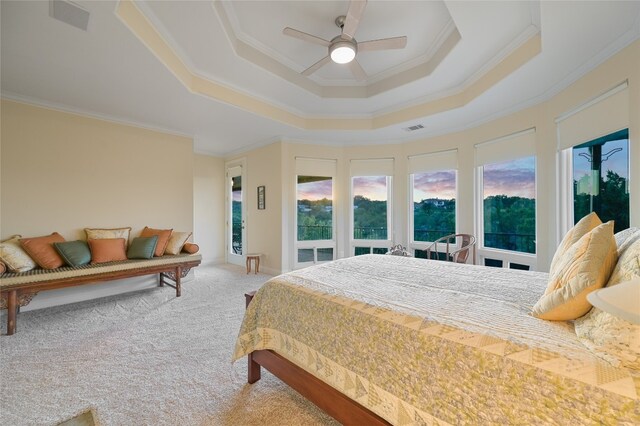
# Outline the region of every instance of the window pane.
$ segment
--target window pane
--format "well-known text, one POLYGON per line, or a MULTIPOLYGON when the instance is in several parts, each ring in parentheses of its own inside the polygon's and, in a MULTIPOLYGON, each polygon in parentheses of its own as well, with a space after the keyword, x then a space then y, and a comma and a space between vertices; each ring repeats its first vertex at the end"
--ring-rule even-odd
POLYGON ((418 173, 413 175, 413 237, 414 241, 434 241, 443 236, 455 233, 456 195, 456 170, 444 170, 425 173, 418 173))
POLYGON ((503 261, 501 260, 491 259, 485 258, 485 266, 496 267, 502 267, 503 265, 503 261))
MULTIPOLYGON (((443 261, 447 260, 446 257, 446 253, 441 252, 437 252, 431 251, 430 254, 430 259, 435 260, 439 260, 443 261)), ((427 251, 425 250, 416 249, 414 252, 414 257, 419 258, 425 259, 429 258, 427 255, 427 251)))
POLYGON ((299 263, 306 262, 313 262, 314 260, 314 250, 312 249, 298 249, 298 261, 299 263))
POLYGON ((332 261, 333 259, 333 248, 318 248, 317 251, 317 260, 318 262, 327 261, 332 261))
POLYGON ((231 253, 239 255, 243 255, 242 248, 242 176, 233 176, 231 180, 232 187, 231 188, 232 210, 232 236, 231 253))
POLYGON ((373 247, 372 252, 374 254, 385 254, 389 251, 388 248, 373 247))
POLYGON ((624 130, 586 143, 573 148, 574 219, 574 223, 578 222, 581 218, 593 211, 598 215, 603 222, 615 220, 615 233, 629 227, 629 165, 628 130, 624 130))
POLYGON ((354 250, 354 255, 356 256, 360 255, 369 254, 371 253, 371 248, 369 247, 355 247, 354 250))
POLYGON ((484 228, 484 246, 501 249, 535 254, 535 156, 498 163, 485 165, 483 169, 484 228))
POLYGON ((298 176, 297 181, 297 218, 298 230, 297 235, 298 241, 317 240, 333 240, 332 212, 332 177, 298 176))
POLYGON ((366 239, 387 240, 387 176, 368 176, 366 177, 353 177, 352 181, 353 189, 353 193, 354 239, 359 240, 366 239))
POLYGON ((514 263, 509 263, 509 268, 511 269, 524 270, 528 270, 531 268, 529 267, 531 266, 522 264, 514 263))

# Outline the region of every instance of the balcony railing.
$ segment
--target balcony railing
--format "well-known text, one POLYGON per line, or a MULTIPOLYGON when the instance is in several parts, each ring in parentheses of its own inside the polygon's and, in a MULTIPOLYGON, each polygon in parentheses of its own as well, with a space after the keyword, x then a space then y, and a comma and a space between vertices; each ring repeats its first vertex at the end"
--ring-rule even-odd
MULTIPOLYGON (((485 247, 529 253, 535 253, 535 235, 531 234, 505 233, 484 233, 484 245, 485 247)), ((333 230, 332 226, 324 225, 314 225, 310 226, 302 225, 298 225, 298 241, 319 240, 331 240, 333 237, 333 230)), ((354 239, 361 240, 386 240, 388 237, 387 227, 358 227, 354 229, 354 239)), ((414 241, 430 242, 447 235, 455 233, 455 230, 438 230, 414 229, 414 241)))

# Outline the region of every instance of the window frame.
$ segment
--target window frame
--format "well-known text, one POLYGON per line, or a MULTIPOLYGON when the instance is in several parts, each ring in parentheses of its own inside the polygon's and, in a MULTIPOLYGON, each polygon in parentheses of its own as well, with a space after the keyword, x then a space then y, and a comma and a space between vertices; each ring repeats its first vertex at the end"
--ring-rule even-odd
POLYGON ((325 240, 298 240, 298 180, 299 176, 314 176, 313 174, 300 174, 296 173, 294 181, 295 204, 294 227, 294 242, 293 265, 293 269, 299 269, 317 264, 330 262, 328 261, 318 261, 317 249, 329 248, 333 249, 333 258, 330 260, 335 260, 337 255, 337 231, 335 199, 336 176, 315 176, 317 177, 331 177, 332 211, 332 238, 325 240), (299 262, 298 249, 313 249, 313 261, 309 262, 299 262))
MULTIPOLYGON (((455 212, 455 228, 454 233, 457 233, 459 228, 459 188, 458 169, 437 169, 414 173, 409 173, 408 178, 408 230, 408 248, 412 251, 414 256, 416 250, 425 251, 434 241, 418 241, 414 240, 414 193, 414 178, 415 174, 424 174, 452 170, 455 174, 455 199, 456 203, 455 212)), ((459 249, 457 239, 456 241, 455 247, 459 249)), ((442 235, 443 238, 446 235, 442 235)), ((443 245, 444 250, 445 245, 443 245)))
POLYGON ((350 176, 349 201, 349 250, 350 256, 355 256, 355 251, 356 247, 369 247, 369 253, 372 253, 374 248, 390 248, 394 241, 393 222, 392 218, 393 216, 393 192, 392 188, 393 184, 393 176, 385 175, 381 174, 376 176, 350 176), (387 240, 354 239, 355 226, 354 201, 354 179, 362 177, 386 177, 387 201, 386 200, 387 213, 387 240))
POLYGON ((502 268, 509 268, 512 263, 525 265, 529 265, 529 270, 533 271, 537 270, 539 249, 538 246, 539 221, 538 206, 538 160, 537 155, 528 155, 504 161, 505 162, 530 157, 534 157, 534 186, 536 191, 535 196, 535 237, 534 241, 536 250, 534 254, 484 246, 484 185, 483 176, 485 164, 481 165, 475 167, 475 180, 476 182, 474 194, 475 202, 475 229, 477 249, 477 260, 479 265, 485 265, 485 259, 490 259, 501 260, 503 264, 502 268))

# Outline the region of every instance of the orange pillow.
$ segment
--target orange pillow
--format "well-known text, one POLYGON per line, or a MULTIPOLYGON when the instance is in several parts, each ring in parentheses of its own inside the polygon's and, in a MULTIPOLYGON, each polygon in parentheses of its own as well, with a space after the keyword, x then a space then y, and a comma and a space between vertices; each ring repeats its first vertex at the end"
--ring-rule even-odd
POLYGON ((194 254, 198 252, 199 251, 199 247, 197 244, 193 243, 187 243, 189 242, 185 243, 182 249, 182 251, 190 254, 194 254))
POLYGON ((173 230, 171 229, 164 230, 156 229, 145 227, 141 233, 139 237, 145 237, 158 236, 158 239, 155 251, 154 256, 158 257, 163 255, 168 244, 171 234, 173 230))
POLYGON ((108 262, 127 260, 126 251, 126 240, 123 238, 116 238, 114 239, 92 239, 88 240, 91 253, 91 264, 103 263, 108 262))
POLYGON ((65 263, 55 249, 53 243, 66 241, 61 235, 55 232, 48 236, 20 239, 20 243, 22 247, 33 260, 41 267, 45 269, 55 269, 64 265, 65 263))

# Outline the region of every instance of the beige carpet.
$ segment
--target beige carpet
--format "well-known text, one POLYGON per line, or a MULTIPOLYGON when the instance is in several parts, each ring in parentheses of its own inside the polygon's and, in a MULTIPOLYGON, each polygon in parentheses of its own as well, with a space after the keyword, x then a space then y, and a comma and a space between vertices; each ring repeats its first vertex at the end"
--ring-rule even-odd
MULTIPOLYGON (((92 408, 100 425, 315 425, 336 424, 333 420, 269 373, 264 371, 262 380, 253 385, 246 384, 246 360, 231 364, 230 359, 244 310, 244 293, 258 288, 269 277, 265 275, 246 275, 242 267, 226 266, 196 268, 196 279, 184 285, 182 297, 176 298, 172 288, 160 288, 70 305, 20 313, 18 317, 18 333, 12 336, 0 335, 0 425, 55 425, 92 408)), ((2 325, 6 320, 6 311, 2 311, 2 325)))

